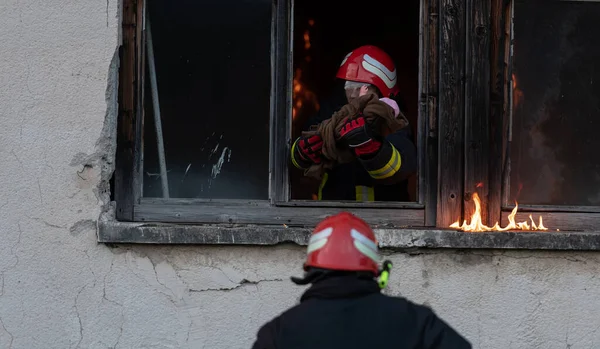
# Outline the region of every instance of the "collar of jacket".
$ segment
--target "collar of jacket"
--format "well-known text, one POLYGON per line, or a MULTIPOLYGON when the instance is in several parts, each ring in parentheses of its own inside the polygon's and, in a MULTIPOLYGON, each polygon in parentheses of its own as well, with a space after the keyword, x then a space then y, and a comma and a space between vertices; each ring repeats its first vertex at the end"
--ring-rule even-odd
POLYGON ((345 298, 351 298, 365 296, 371 294, 380 292, 380 288, 375 280, 371 278, 367 279, 358 277, 353 275, 351 276, 334 276, 322 279, 314 283, 302 296, 300 300, 302 302, 312 298, 328 299, 345 298))

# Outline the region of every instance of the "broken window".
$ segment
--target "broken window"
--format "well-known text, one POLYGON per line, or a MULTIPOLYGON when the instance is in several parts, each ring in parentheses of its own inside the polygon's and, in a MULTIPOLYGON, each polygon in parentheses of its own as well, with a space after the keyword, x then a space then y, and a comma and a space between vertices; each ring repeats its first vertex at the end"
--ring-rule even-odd
POLYGON ((514 43, 512 81, 512 133, 510 148, 510 164, 509 189, 505 194, 505 202, 536 205, 600 206, 600 158, 597 153, 600 143, 597 131, 600 126, 600 71, 597 67, 600 57, 600 38, 597 33, 600 10, 600 3, 593 1, 526 1, 516 0, 514 10, 514 43))

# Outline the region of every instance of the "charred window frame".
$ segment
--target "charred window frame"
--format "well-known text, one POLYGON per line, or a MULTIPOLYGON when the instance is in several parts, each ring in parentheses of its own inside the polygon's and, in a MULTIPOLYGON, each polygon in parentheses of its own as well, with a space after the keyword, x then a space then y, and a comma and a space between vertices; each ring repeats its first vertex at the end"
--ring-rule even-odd
POLYGON ((418 203, 372 203, 298 202, 290 201, 287 153, 290 146, 292 95, 292 24, 294 0, 274 1, 272 12, 272 82, 270 136, 269 201, 236 200, 154 199, 141 198, 140 165, 142 160, 143 100, 145 53, 144 0, 124 0, 122 12, 116 163, 113 193, 116 204, 116 222, 110 214, 100 221, 99 242, 150 243, 273 244, 283 242, 307 243, 310 229, 284 229, 295 226, 312 226, 325 216, 343 209, 355 212, 372 224, 383 237, 383 246, 401 248, 427 247, 438 248, 496 248, 581 250, 600 249, 599 234, 593 232, 600 221, 600 209, 593 206, 543 206, 519 205, 518 221, 526 221, 529 214, 542 212, 547 226, 560 229, 561 233, 537 232, 489 232, 470 234, 444 229, 456 221, 462 221, 473 213, 473 194, 477 193, 482 203, 482 222, 488 226, 500 220, 504 224, 512 208, 506 200, 511 125, 513 37, 519 34, 513 31, 514 1, 551 1, 547 0, 421 0, 419 47, 419 106, 417 144, 419 164, 418 203), (400 229, 408 226, 436 226, 443 229, 400 229), (573 233, 566 230, 588 230, 583 233, 573 233))
MULTIPOLYGON (((438 59, 438 21, 437 17, 438 1, 422 0, 421 5, 421 15, 419 91, 420 99, 417 144, 419 160, 418 203, 377 203, 300 202, 290 201, 288 152, 291 142, 292 74, 292 36, 293 0, 274 2, 272 16, 272 49, 271 54, 272 74, 270 136, 269 200, 262 201, 203 199, 159 199, 142 197, 141 171, 144 118, 143 108, 146 46, 145 0, 124 0, 123 13, 119 100, 119 111, 114 196, 116 203, 116 216, 119 221, 212 224, 256 224, 298 226, 313 226, 324 216, 344 209, 358 214, 371 224, 384 227, 435 226, 437 210, 447 208, 435 206, 438 193, 438 148, 448 145, 437 142, 437 121, 438 105, 437 91, 438 85, 438 71, 443 68, 438 59)), ((454 96, 452 108, 459 108, 462 102, 454 96)), ((454 164, 455 159, 446 158, 441 165, 454 164)), ((455 156, 454 152, 449 152, 446 156, 455 156)))
MULTIPOLYGON (((516 125, 514 121, 516 100, 519 94, 518 77, 515 78, 515 69, 519 61, 519 53, 515 51, 515 41, 519 39, 519 31, 515 29, 515 21, 522 18, 516 17, 526 15, 518 11, 518 5, 525 3, 534 4, 542 8, 551 3, 576 4, 582 2, 567 0, 491 0, 496 3, 494 10, 497 14, 497 20, 494 26, 494 34, 498 40, 492 51, 492 69, 497 74, 492 74, 492 106, 490 120, 493 130, 491 134, 502 141, 495 145, 491 157, 496 163, 497 168, 501 168, 496 174, 501 173, 501 178, 495 177, 494 200, 490 201, 491 207, 490 222, 501 218, 505 223, 508 216, 515 207, 514 197, 510 196, 511 186, 511 149, 516 125)), ((537 222, 537 216, 542 216, 547 227, 552 231, 594 231, 600 222, 600 206, 533 204, 518 203, 517 221, 527 221, 531 214, 537 222)), ((599 3, 595 2, 596 6, 600 7, 599 3)))
POLYGON ((429 18, 433 24, 430 33, 437 29, 434 35, 439 37, 429 41, 439 41, 439 77, 432 79, 432 84, 439 83, 439 94, 431 93, 430 100, 432 105, 437 105, 438 111, 429 114, 436 119, 430 121, 431 125, 437 125, 438 129, 428 137, 436 137, 438 150, 437 212, 436 226, 446 228, 456 221, 460 222, 473 213, 472 196, 476 192, 482 200, 482 217, 484 222, 498 220, 500 215, 500 195, 501 175, 498 145, 501 141, 501 135, 497 129, 495 119, 499 118, 496 99, 502 99, 504 94, 494 86, 503 86, 504 80, 497 71, 495 57, 501 55, 500 51, 503 34, 502 0, 463 1, 459 0, 431 0, 429 18))
MULTIPOLYGON (((541 6, 552 0, 499 0, 465 1, 440 0, 440 14, 432 13, 431 20, 439 20, 439 33, 444 40, 440 40, 439 117, 437 121, 440 147, 439 158, 440 177, 438 182, 437 215, 437 227, 444 228, 456 221, 467 219, 473 214, 475 206, 472 199, 475 192, 481 199, 481 214, 483 223, 491 227, 496 221, 506 225, 508 216, 515 207, 508 199, 510 168, 510 144, 512 128, 514 86, 512 77, 513 69, 514 39, 520 34, 514 31, 515 1, 534 1, 541 6)), ((593 231, 600 220, 600 208, 593 206, 520 205, 516 217, 517 222, 529 221, 529 216, 543 216, 546 226, 552 230, 571 231, 593 231)))

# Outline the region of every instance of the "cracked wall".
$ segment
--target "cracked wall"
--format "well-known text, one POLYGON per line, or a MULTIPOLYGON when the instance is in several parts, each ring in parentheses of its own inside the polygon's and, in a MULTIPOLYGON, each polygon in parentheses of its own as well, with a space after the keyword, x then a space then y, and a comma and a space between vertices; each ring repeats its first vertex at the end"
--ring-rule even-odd
MULTIPOLYGON (((290 283, 289 275, 301 273, 303 249, 292 244, 273 247, 182 246, 122 246, 110 248, 96 243, 96 223, 103 210, 108 209, 108 183, 113 167, 114 143, 119 4, 115 0, 69 2, 57 1, 8 0, 0 4, 0 203, 0 348, 248 348, 260 324, 296 302, 303 289, 290 283)), ((388 293, 405 296, 431 306, 472 341, 475 348, 591 348, 600 345, 599 292, 600 257, 598 253, 484 252, 433 251, 420 254, 390 253, 394 266, 388 293)))

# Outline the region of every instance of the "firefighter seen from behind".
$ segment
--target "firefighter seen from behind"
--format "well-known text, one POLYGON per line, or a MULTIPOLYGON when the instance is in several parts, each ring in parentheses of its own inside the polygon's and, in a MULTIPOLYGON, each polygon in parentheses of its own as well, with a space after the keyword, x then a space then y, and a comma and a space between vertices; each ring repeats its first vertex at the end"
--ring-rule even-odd
POLYGON ((309 240, 303 278, 291 278, 298 285, 312 284, 301 297, 299 304, 286 311, 261 327, 252 349, 296 348, 301 349, 360 349, 383 348, 406 349, 471 349, 471 344, 427 307, 415 304, 401 297, 391 297, 381 293, 381 289, 386 285, 391 266, 390 261, 385 261, 380 271, 379 267, 380 257, 374 233, 367 223, 350 213, 343 212, 324 220, 316 227, 309 240))

